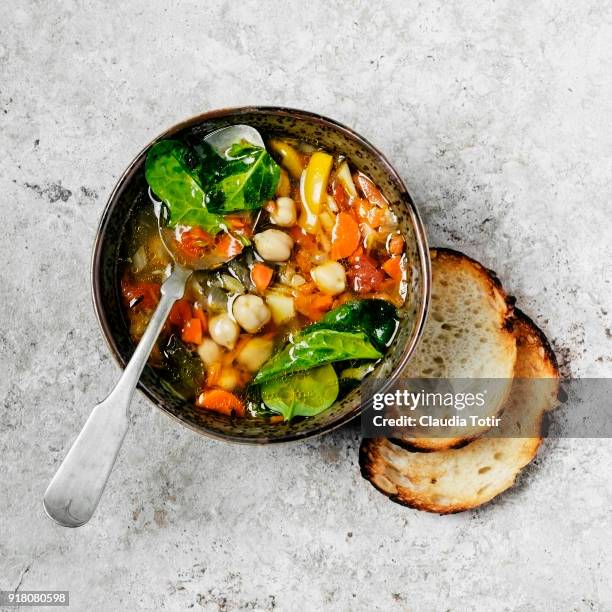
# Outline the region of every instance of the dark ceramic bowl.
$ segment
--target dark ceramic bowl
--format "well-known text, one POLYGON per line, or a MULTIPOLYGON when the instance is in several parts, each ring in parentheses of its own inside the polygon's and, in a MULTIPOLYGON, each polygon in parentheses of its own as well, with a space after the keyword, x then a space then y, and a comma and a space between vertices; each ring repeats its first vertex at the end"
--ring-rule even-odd
MULTIPOLYGON (((408 258, 411 268, 409 295, 398 334, 392 347, 373 374, 386 380, 396 377, 413 354, 424 324, 429 303, 430 285, 430 263, 425 232, 417 211, 402 180, 382 154, 366 140, 347 127, 318 115, 298 110, 272 107, 245 107, 212 111, 192 118, 165 131, 155 140, 189 134, 202 136, 215 129, 237 123, 249 124, 266 136, 273 133, 285 134, 319 144, 329 151, 345 154, 354 166, 371 177, 391 203, 406 240, 408 258)), ((144 161, 151 142, 135 158, 120 178, 108 200, 99 225, 92 261, 92 279, 95 312, 112 354, 123 368, 135 349, 129 337, 128 325, 123 314, 119 289, 129 224, 135 210, 149 203, 144 175, 144 161)), ((146 367, 139 382, 139 388, 154 404, 181 423, 204 435, 228 441, 259 444, 297 440, 329 431, 356 417, 364 409, 358 389, 317 416, 290 424, 269 424, 248 419, 237 420, 197 409, 190 403, 179 399, 164 387, 154 369, 146 367)))

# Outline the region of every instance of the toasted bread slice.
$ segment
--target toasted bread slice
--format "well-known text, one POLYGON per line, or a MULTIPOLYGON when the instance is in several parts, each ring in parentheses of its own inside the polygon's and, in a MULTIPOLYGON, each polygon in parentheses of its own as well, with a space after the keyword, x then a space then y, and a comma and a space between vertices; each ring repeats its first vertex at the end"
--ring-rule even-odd
POLYGON ((482 505, 512 486, 521 469, 535 457, 541 441, 543 413, 555 406, 558 390, 558 366, 553 353, 544 335, 529 318, 517 310, 513 328, 519 348, 515 371, 516 379, 503 410, 499 432, 491 431, 460 449, 449 449, 430 453, 414 452, 402 448, 383 438, 363 440, 360 450, 360 463, 362 475, 378 489, 395 502, 426 511, 444 514, 463 511, 482 505))
MULTIPOLYGON (((494 416, 500 411, 509 392, 516 359, 516 340, 510 328, 514 300, 508 297, 495 274, 467 256, 449 249, 431 249, 432 271, 432 292, 430 313, 417 351, 400 377, 408 379, 433 378, 458 379, 499 379, 495 386, 495 394, 488 397, 486 412, 478 415, 483 417, 494 416)), ((486 426, 468 428, 460 428, 447 438, 436 437, 436 430, 414 430, 396 441, 405 447, 431 451, 459 446, 484 433, 486 426)))

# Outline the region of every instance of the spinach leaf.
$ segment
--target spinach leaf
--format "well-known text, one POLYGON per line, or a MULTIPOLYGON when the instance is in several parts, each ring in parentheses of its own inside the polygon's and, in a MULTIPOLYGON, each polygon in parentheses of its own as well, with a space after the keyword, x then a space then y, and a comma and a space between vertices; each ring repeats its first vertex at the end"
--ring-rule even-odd
POLYGON ((359 386, 364 378, 376 368, 376 361, 370 361, 366 360, 362 361, 353 360, 343 364, 345 366, 338 369, 339 373, 338 375, 339 381, 340 392, 343 396, 359 386))
POLYGON ((296 416, 314 416, 330 407, 335 401, 339 392, 339 385, 337 376, 332 366, 328 364, 305 371, 301 371, 268 381, 261 386, 261 395, 265 404, 270 410, 280 413, 287 421, 296 416))
POLYGON ((163 140, 154 144, 147 154, 145 165, 145 175, 147 182, 156 196, 162 200, 168 208, 169 214, 168 224, 171 228, 179 224, 190 226, 198 226, 207 232, 214 235, 225 228, 223 217, 207 210, 205 202, 205 191, 201 182, 202 162, 194 158, 189 147, 180 142, 172 140, 163 140))
POLYGON ((273 197, 280 177, 280 168, 264 148, 258 147, 245 141, 232 145, 227 153, 227 159, 219 158, 223 162, 219 165, 217 175, 207 191, 206 206, 210 211, 224 213, 256 209, 261 207, 268 200, 273 197))
POLYGON ((171 384, 179 394, 182 394, 193 397, 204 381, 204 377, 205 373, 200 358, 189 350, 175 334, 172 334, 161 348, 163 360, 166 367, 164 373, 168 378, 167 382, 171 384))
POLYGON ((311 325, 304 329, 303 333, 309 333, 321 329, 331 329, 339 331, 360 331, 366 334, 374 346, 382 350, 389 346, 397 330, 399 319, 395 306, 386 300, 378 299, 365 299, 347 302, 341 306, 330 311, 318 322, 311 325))
POLYGON ((370 342, 365 334, 361 332, 349 332, 326 329, 319 329, 309 333, 298 335, 295 342, 289 344, 267 361, 259 371, 254 380, 255 383, 261 383, 283 374, 297 371, 306 370, 329 363, 352 359, 377 359, 383 356, 370 342))

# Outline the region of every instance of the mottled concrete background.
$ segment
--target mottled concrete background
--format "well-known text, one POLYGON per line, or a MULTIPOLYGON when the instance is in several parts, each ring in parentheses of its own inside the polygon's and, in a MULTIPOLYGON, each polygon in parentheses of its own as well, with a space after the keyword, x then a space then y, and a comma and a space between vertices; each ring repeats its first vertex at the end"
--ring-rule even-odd
POLYGON ((133 424, 95 519, 72 532, 53 525, 43 514, 40 496, 94 403, 104 396, 118 376, 95 321, 90 300, 89 258, 98 218, 114 182, 135 153, 162 129, 197 112, 230 105, 281 104, 321 112, 354 127, 386 152, 408 184, 428 226, 432 244, 458 247, 495 270, 553 341, 567 374, 611 376, 612 365, 611 78, 612 5, 599 0, 520 2, 513 1, 349 2, 91 2, 31 0, 0 5, 0 183, 4 237, 1 241, 0 386, 0 589, 70 589, 72 610, 199 609, 218 610, 612 610, 611 440, 549 440, 516 489, 479 511, 444 518, 395 506, 359 477, 357 462, 358 432, 349 428, 313 441, 275 448, 234 447, 197 437, 137 397, 133 407, 133 424))

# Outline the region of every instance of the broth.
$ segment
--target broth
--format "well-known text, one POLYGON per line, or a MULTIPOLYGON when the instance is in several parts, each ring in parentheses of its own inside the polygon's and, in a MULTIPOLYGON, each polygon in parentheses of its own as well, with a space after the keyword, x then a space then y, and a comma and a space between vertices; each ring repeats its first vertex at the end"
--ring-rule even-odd
MULTIPOLYGON (((205 218, 206 227, 197 224, 201 209, 189 209, 166 194, 155 173, 160 157, 147 160, 147 176, 152 194, 151 205, 138 209, 130 223, 129 256, 121 281, 121 292, 132 339, 138 343, 159 300, 161 284, 171 271, 172 259, 161 238, 155 208, 162 199, 171 223, 162 229, 177 261, 192 267, 204 257, 220 253, 233 259, 214 270, 195 270, 187 284, 184 297, 175 303, 149 361, 173 391, 203 410, 212 410, 234 418, 266 419, 273 422, 311 416, 327 408, 361 382, 392 343, 398 320, 396 308, 404 304, 408 284, 405 245, 393 211, 376 185, 365 175, 354 170, 343 156, 333 155, 310 143, 287 138, 267 139, 265 151, 244 144, 242 157, 213 158, 220 168, 211 179, 205 156, 195 160, 174 154, 182 163, 165 167, 195 179, 196 191, 201 184, 209 209, 217 213, 216 221, 205 218), (218 217, 219 206, 232 209, 218 217), (211 227, 221 218, 221 229, 211 227), (256 196, 266 195, 257 206, 256 196), (253 182, 257 170, 261 182, 253 182)), ((187 150, 191 143, 178 143, 164 151, 187 150)))

